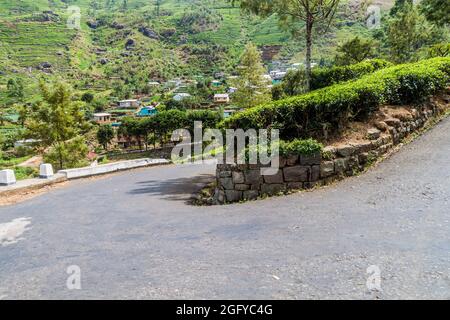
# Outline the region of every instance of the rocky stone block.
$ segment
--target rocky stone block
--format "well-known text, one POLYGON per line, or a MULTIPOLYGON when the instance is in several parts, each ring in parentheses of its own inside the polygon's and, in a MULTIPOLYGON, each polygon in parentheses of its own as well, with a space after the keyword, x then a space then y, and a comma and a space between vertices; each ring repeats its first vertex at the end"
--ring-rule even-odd
POLYGON ((291 155, 286 158, 286 165, 289 166, 293 166, 298 163, 299 157, 298 155, 291 155))
POLYGON ((272 184, 279 183, 283 183, 283 173, 281 169, 274 175, 265 175, 264 178, 264 182, 267 183, 272 184))
POLYGON ((356 150, 356 148, 350 145, 341 145, 343 146, 336 147, 337 153, 339 156, 344 157, 348 157, 354 154, 356 150))
POLYGON ((348 162, 348 169, 350 170, 359 169, 359 160, 358 156, 351 156, 353 157, 349 157, 348 162))
POLYGON ((269 195, 273 195, 277 194, 286 190, 286 186, 283 184, 265 184, 261 185, 261 193, 264 194, 269 195))
POLYGON ((237 202, 243 199, 243 193, 242 191, 232 190, 225 190, 225 195, 227 203, 228 202, 237 202))
POLYGON ((310 182, 318 181, 320 178, 321 169, 320 165, 313 165, 312 167, 311 165, 310 176, 310 182))
POLYGON ((244 191, 243 194, 243 199, 246 200, 253 200, 257 199, 259 195, 259 191, 255 190, 250 190, 248 191, 244 191))
POLYGON ((368 161, 369 157, 369 153, 365 153, 367 152, 363 153, 362 153, 358 155, 358 160, 360 164, 365 165, 368 161))
POLYGON ((355 142, 351 144, 351 145, 355 147, 356 150, 355 153, 367 152, 372 149, 372 142, 370 141, 358 141, 360 142, 355 142))
POLYGON ((245 182, 245 178, 243 173, 239 171, 233 171, 232 174, 232 178, 234 183, 239 184, 241 184, 245 182))
POLYGON ((385 132, 387 131, 389 126, 383 121, 376 121, 374 124, 377 129, 381 131, 385 132))
POLYGON ((287 188, 291 190, 299 190, 303 189, 303 183, 301 182, 290 182, 287 184, 287 188))
POLYGON ((250 189, 250 185, 244 184, 235 184, 234 189, 238 191, 246 191, 250 189))
POLYGON ((309 172, 310 168, 309 166, 294 166, 290 167, 287 167, 283 168, 284 181, 289 182, 304 182, 308 181, 309 172))
POLYGON ((223 189, 230 190, 234 189, 234 186, 232 178, 220 178, 219 181, 219 186, 223 188, 223 189))
POLYGON ((368 129, 367 134, 367 138, 371 140, 375 140, 379 138, 381 134, 381 131, 375 128, 370 128, 372 129, 368 129))
POLYGON ((348 159, 344 158, 342 158, 334 160, 334 165, 336 174, 337 173, 344 173, 348 168, 348 159))
POLYGON ((334 174, 334 161, 325 161, 321 163, 320 170, 320 176, 323 178, 328 177, 334 174))
POLYGON ((213 197, 216 202, 221 203, 221 204, 225 202, 225 193, 224 191, 219 189, 220 188, 216 188, 215 191, 214 195, 213 197))
POLYGON ((299 159, 300 165, 308 166, 315 165, 320 165, 322 158, 321 153, 319 152, 314 154, 308 155, 300 155, 299 159))
POLYGON ((231 177, 232 173, 231 171, 221 171, 220 170, 219 175, 220 178, 231 177))
POLYGON ((246 184, 260 184, 262 178, 261 174, 260 169, 251 169, 253 170, 248 170, 244 171, 244 179, 246 184))
POLYGON ((384 122, 389 126, 394 127, 396 128, 400 126, 402 122, 401 121, 400 119, 394 118, 388 118, 390 119, 385 119, 384 122))

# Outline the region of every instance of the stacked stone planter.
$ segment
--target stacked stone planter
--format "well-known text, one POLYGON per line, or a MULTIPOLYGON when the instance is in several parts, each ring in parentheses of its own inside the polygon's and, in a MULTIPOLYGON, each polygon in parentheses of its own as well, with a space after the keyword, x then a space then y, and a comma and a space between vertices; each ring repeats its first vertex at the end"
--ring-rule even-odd
POLYGON ((369 164, 384 154, 412 132, 423 127, 427 120, 437 115, 440 111, 433 103, 423 105, 420 109, 412 109, 410 115, 402 116, 402 119, 392 118, 375 123, 375 127, 368 130, 366 140, 344 145, 325 147, 322 154, 302 155, 294 155, 280 158, 280 167, 277 174, 268 176, 261 175, 261 166, 248 164, 240 165, 218 164, 216 172, 217 186, 214 195, 214 203, 219 204, 237 202, 243 200, 251 200, 266 195, 273 195, 285 192, 289 190, 297 190, 308 189, 318 185, 323 185, 346 176, 350 176, 362 170, 369 164))

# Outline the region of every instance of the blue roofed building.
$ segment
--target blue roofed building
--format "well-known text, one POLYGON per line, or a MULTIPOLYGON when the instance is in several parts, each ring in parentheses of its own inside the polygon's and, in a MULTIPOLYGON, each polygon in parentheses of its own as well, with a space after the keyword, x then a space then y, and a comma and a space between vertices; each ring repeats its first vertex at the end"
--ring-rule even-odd
POLYGON ((153 116, 157 114, 157 110, 156 107, 152 106, 144 106, 146 107, 142 107, 137 113, 137 117, 144 117, 153 116))

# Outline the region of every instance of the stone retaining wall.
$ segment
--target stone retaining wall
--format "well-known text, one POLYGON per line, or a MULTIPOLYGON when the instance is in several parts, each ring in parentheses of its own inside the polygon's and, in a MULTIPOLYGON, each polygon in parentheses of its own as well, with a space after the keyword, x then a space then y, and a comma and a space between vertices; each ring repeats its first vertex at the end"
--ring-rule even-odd
POLYGON ((369 164, 384 154, 412 132, 423 127, 427 120, 442 112, 436 104, 430 103, 419 108, 410 110, 410 114, 388 119, 375 123, 375 127, 368 130, 366 140, 335 147, 331 146, 324 148, 322 154, 294 156, 280 159, 280 168, 276 175, 264 176, 260 175, 260 165, 233 165, 221 164, 217 166, 216 173, 217 186, 214 193, 213 202, 219 204, 237 202, 243 200, 252 200, 264 195, 273 195, 285 192, 289 190, 297 190, 308 189, 318 185, 324 185, 346 176, 351 176, 362 170, 369 164))

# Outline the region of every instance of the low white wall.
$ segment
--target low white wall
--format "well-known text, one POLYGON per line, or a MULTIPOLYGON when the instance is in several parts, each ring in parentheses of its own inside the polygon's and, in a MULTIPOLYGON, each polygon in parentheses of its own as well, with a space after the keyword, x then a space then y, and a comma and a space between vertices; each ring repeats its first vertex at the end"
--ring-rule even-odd
POLYGON ((148 166, 162 164, 166 164, 171 163, 165 159, 154 159, 146 158, 140 159, 132 160, 117 162, 89 167, 62 170, 57 173, 62 173, 66 175, 67 179, 73 179, 104 174, 118 171, 148 166))

